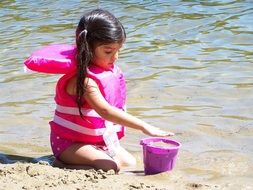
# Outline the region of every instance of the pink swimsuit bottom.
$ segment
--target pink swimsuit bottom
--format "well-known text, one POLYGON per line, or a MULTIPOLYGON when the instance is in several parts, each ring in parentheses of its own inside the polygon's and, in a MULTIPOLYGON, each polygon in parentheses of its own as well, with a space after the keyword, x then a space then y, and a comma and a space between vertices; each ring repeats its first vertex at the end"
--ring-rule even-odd
POLYGON ((59 158, 59 157, 62 153, 63 152, 74 143, 73 141, 61 138, 56 134, 51 131, 50 137, 51 147, 52 150, 54 155, 58 160, 59 158))
MULTIPOLYGON (((76 143, 77 142, 75 142, 71 140, 60 138, 58 135, 51 131, 50 137, 51 147, 51 148, 55 157, 59 160, 60 160, 60 156, 67 148, 76 143)), ((108 148, 106 146, 100 145, 91 145, 98 150, 105 152, 106 154, 110 156, 108 152, 108 148)))

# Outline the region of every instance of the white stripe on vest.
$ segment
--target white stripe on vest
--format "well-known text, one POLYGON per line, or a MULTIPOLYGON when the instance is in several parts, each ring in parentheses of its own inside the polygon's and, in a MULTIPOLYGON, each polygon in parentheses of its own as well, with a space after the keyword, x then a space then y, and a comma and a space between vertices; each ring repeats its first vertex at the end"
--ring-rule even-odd
MULTIPOLYGON (((75 131, 86 135, 96 136, 100 136, 103 135, 106 129, 107 128, 92 129, 82 126, 67 120, 60 117, 56 115, 55 114, 53 121, 58 124, 64 127, 75 131)), ((113 129, 116 132, 120 132, 122 130, 122 126, 120 125, 115 125, 114 124, 113 129)))
MULTIPOLYGON (((72 107, 62 106, 57 104, 56 106, 56 110, 61 113, 69 114, 74 115, 79 115, 79 109, 76 107, 72 107)), ((81 109, 82 112, 84 116, 92 117, 96 117, 101 118, 101 116, 93 109, 81 109)))
MULTIPOLYGON (((79 109, 76 107, 60 106, 62 105, 57 104, 56 106, 56 110, 61 113, 69 114, 74 115, 80 115, 79 113, 79 109)), ((82 108, 81 110, 84 116, 93 117, 101 118, 101 116, 93 109, 84 109, 82 108)), ((123 106, 123 109, 126 113, 126 106, 123 106)))

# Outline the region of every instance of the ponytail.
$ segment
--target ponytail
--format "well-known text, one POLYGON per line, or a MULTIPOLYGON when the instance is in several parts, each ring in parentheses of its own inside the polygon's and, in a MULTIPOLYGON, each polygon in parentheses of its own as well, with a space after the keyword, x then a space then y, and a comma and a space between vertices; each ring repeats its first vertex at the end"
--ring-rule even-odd
POLYGON ((85 29, 79 33, 77 37, 78 38, 77 43, 77 71, 76 90, 76 100, 78 107, 80 116, 83 118, 83 115, 81 111, 81 108, 83 104, 83 96, 87 87, 87 84, 85 84, 85 79, 87 76, 87 69, 89 64, 91 60, 92 55, 90 49, 89 45, 87 41, 87 33, 88 33, 86 29, 85 29))

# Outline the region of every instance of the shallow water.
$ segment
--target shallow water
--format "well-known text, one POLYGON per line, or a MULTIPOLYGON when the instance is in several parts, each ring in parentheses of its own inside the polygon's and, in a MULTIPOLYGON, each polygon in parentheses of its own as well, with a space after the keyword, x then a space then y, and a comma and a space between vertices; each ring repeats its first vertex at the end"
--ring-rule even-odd
MULTIPOLYGON (((52 117, 55 105, 53 100, 55 83, 60 76, 23 72, 23 60, 29 56, 31 52, 44 45, 55 43, 74 43, 74 33, 75 27, 83 11, 99 7, 107 9, 117 16, 125 26, 128 37, 120 56, 118 63, 124 72, 127 79, 128 93, 128 111, 134 115, 161 128, 171 130, 177 134, 174 138, 182 143, 177 166, 177 171, 183 172, 190 180, 204 180, 222 182, 230 188, 229 178, 239 179, 236 183, 249 184, 252 177, 253 135, 253 34, 253 4, 251 0, 197 1, 110 1, 20 1, 2 0, 0 4, 0 85, 1 92, 0 101, 0 161, 7 162, 14 160, 38 158, 49 159, 42 156, 51 154, 48 138, 49 132, 48 122, 52 117)), ((129 129, 127 135, 122 144, 138 155, 141 150, 139 139, 145 136, 140 133, 129 129)))

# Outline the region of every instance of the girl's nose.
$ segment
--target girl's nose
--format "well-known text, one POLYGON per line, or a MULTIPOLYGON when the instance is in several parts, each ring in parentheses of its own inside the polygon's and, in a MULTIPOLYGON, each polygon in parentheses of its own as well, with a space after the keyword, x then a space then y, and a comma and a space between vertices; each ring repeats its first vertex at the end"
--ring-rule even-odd
POLYGON ((118 58, 118 52, 116 52, 116 53, 112 55, 111 59, 113 62, 117 60, 118 58))

